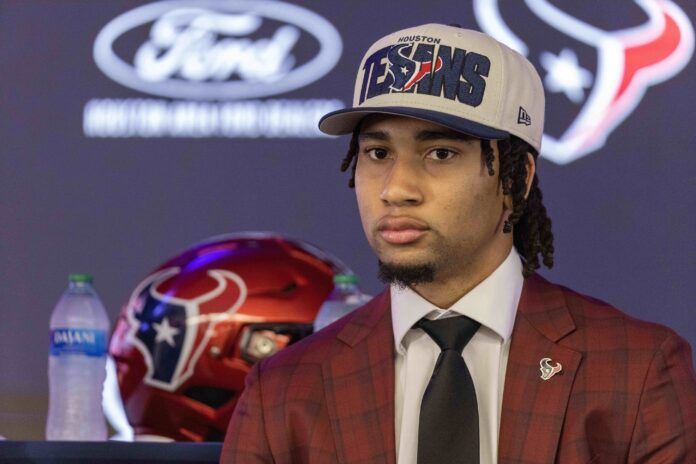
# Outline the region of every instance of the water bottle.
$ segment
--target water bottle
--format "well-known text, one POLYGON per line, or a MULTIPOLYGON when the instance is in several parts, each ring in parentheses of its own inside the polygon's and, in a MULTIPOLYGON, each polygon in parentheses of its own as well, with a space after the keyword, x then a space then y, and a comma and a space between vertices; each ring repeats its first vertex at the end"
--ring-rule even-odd
POLYGON ((359 279, 357 275, 351 274, 338 274, 334 276, 334 289, 321 307, 314 323, 314 328, 315 332, 330 324, 353 310, 369 301, 371 297, 361 292, 358 286, 359 279))
POLYGON ((107 430, 102 408, 102 393, 106 372, 105 368, 109 320, 104 308, 92 285, 92 277, 86 274, 70 274, 69 279, 69 287, 63 294, 54 309, 50 320, 49 387, 49 409, 45 436, 49 440, 68 440, 91 441, 107 440, 107 430))

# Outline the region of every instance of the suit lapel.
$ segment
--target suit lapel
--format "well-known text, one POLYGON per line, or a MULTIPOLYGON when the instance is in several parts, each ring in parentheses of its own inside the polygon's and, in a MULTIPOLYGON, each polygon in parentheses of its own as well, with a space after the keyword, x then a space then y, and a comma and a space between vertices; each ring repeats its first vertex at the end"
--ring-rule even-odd
MULTIPOLYGON (((582 355, 556 343, 576 329, 566 305, 562 290, 535 274, 525 280, 513 332, 507 367, 499 437, 499 463, 554 463, 570 392, 582 355), (562 364, 562 371, 546 381, 541 379, 540 362, 541 358, 551 358, 550 365, 562 364)), ((388 288, 364 307, 356 311, 336 337, 343 344, 323 363, 322 371, 329 415, 339 462, 347 464, 370 462, 395 464, 394 409, 394 345, 388 288)))
POLYGON ((394 346, 390 307, 390 295, 387 289, 364 307, 355 311, 352 318, 336 336, 343 343, 334 355, 329 357, 322 367, 328 409, 339 462, 343 463, 374 462, 395 464, 394 411, 394 346))
POLYGON ((499 463, 550 463, 555 461, 558 444, 571 389, 582 355, 556 343, 563 337, 575 330, 575 325, 566 306, 565 300, 560 288, 549 283, 535 274, 525 280, 513 331, 506 373, 499 439, 499 463), (562 364, 562 371, 547 380, 541 378, 540 361, 544 358, 551 358, 550 365, 562 364))

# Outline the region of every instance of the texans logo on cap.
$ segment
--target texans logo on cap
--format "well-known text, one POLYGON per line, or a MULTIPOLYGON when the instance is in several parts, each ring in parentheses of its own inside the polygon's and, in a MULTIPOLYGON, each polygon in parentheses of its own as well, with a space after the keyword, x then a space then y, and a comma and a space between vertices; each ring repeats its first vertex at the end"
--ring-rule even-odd
POLYGON ((403 44, 390 48, 388 55, 388 59, 390 63, 389 70, 391 77, 392 83, 390 87, 392 90, 408 92, 425 77, 429 75, 433 72, 439 71, 442 67, 442 58, 438 57, 433 70, 433 62, 432 51, 428 50, 424 61, 416 61, 411 59, 408 55, 414 48, 412 44, 403 44), (401 63, 400 66, 394 63, 401 63))
POLYGON ((461 48, 439 45, 436 53, 435 45, 407 43, 385 47, 373 53, 365 62, 361 90, 360 103, 380 95, 398 92, 411 92, 454 100, 470 106, 479 106, 486 86, 485 78, 490 68, 490 60, 486 56, 473 52, 468 52, 461 48), (435 52, 437 56, 434 60, 435 52))

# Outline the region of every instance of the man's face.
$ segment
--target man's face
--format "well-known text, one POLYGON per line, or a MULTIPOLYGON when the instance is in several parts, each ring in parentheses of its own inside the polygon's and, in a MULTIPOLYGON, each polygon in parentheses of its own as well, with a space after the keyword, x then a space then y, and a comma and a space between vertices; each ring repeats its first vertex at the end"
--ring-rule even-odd
MULTIPOLYGON (((406 270, 427 266, 434 271, 433 278, 439 281, 486 268, 492 259, 498 259, 504 247, 508 252, 511 245, 511 234, 502 234, 502 227, 507 214, 497 175, 489 176, 481 151, 480 140, 451 130, 437 124, 411 118, 391 116, 369 116, 360 130, 358 158, 355 180, 356 193, 362 224, 368 240, 380 261, 386 266, 406 270)), ((491 142, 495 155, 494 169, 498 172, 497 143, 491 142)))

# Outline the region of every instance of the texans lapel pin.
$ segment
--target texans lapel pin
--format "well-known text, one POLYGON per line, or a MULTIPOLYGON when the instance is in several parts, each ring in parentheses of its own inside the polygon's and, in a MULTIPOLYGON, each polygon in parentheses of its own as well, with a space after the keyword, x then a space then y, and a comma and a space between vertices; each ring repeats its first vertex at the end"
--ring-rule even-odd
POLYGON ((548 380, 556 374, 562 371, 562 364, 558 363, 554 366, 550 365, 551 358, 546 357, 540 360, 541 379, 545 381, 548 380))

